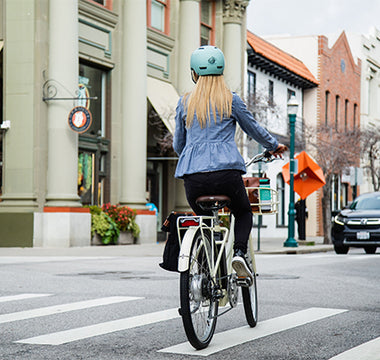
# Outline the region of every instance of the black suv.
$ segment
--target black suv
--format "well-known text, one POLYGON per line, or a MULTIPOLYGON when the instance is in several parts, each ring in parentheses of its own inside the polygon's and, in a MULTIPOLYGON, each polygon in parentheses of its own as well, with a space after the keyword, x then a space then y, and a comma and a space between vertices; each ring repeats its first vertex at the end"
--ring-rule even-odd
POLYGON ((380 246, 380 192, 368 193, 359 196, 354 200, 350 206, 344 209, 334 217, 331 234, 336 254, 347 254, 349 247, 360 247, 364 248, 365 252, 369 254, 374 254, 378 246, 380 246))

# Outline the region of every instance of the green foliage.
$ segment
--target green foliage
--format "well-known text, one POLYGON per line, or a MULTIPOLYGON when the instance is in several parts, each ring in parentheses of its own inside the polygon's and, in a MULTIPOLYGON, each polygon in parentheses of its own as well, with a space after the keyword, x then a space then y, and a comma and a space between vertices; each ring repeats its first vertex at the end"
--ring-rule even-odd
POLYGON ((116 223, 105 213, 101 210, 93 209, 93 212, 90 208, 91 216, 91 232, 93 236, 95 232, 102 238, 102 243, 106 245, 111 244, 116 244, 120 233, 116 223))
POLYGON ((116 244, 121 230, 131 232, 134 238, 138 237, 140 233, 140 229, 135 220, 136 216, 136 212, 131 208, 124 206, 123 207, 114 205, 108 203, 100 207, 95 205, 91 206, 86 206, 90 209, 91 217, 91 233, 93 237, 95 231, 101 238, 104 245, 112 244, 116 244))

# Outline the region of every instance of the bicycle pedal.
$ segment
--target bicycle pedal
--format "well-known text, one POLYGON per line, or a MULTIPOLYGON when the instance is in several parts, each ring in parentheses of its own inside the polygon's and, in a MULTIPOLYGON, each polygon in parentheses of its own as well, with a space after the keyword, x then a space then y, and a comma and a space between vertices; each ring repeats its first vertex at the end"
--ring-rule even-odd
POLYGON ((236 282, 238 286, 249 287, 252 285, 252 282, 250 278, 248 277, 238 277, 236 280, 236 282))

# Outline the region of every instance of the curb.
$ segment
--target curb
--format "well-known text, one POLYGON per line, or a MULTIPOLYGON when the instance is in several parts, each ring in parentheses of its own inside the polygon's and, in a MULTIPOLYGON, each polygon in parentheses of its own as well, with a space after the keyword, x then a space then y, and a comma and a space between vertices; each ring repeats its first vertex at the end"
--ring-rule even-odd
POLYGON ((334 249, 333 245, 319 245, 317 246, 302 246, 294 248, 287 248, 275 250, 265 250, 255 251, 257 255, 258 254, 304 254, 311 253, 326 252, 333 251, 334 249))

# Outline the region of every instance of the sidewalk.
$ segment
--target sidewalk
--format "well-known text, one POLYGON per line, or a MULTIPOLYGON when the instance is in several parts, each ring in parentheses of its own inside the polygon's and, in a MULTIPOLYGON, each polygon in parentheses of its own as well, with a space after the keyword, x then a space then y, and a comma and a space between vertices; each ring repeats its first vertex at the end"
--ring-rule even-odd
MULTIPOLYGON (((160 242, 161 243, 134 245, 102 246, 76 247, 66 248, 0 248, 0 256, 67 256, 90 257, 115 257, 122 256, 137 257, 141 256, 156 257, 161 257, 163 253, 164 243, 160 242)), ((258 251, 258 246, 257 239, 254 239, 255 248, 257 254, 298 254, 333 251, 333 245, 323 245, 323 237, 307 238, 307 243, 314 242, 316 245, 300 245, 294 248, 288 247, 284 247, 283 244, 286 239, 278 238, 262 238, 260 241, 260 250, 258 251)))

